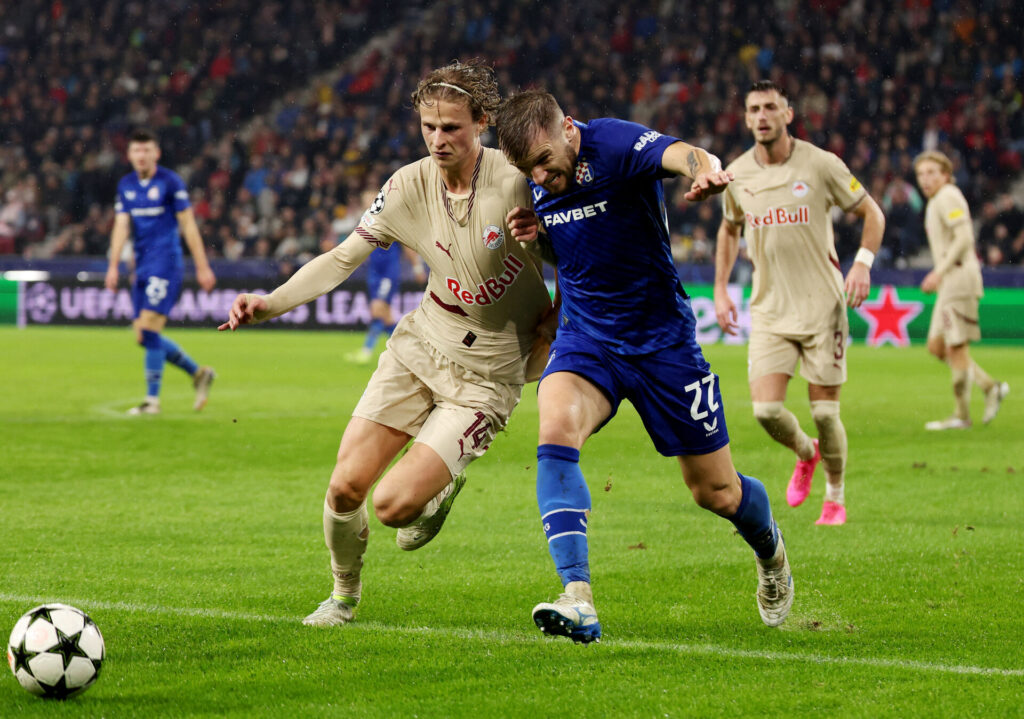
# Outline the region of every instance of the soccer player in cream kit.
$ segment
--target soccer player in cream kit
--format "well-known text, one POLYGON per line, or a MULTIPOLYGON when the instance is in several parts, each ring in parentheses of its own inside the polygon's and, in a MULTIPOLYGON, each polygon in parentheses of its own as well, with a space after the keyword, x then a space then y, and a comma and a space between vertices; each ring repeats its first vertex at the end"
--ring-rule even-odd
POLYGON ((311 626, 343 625, 353 620, 362 595, 362 567, 369 534, 368 505, 371 487, 373 510, 383 524, 399 528, 395 541, 402 550, 416 550, 436 536, 465 481, 464 470, 487 451, 517 404, 524 384, 539 376, 547 351, 553 316, 549 294, 537 261, 511 235, 505 219, 510 209, 529 201, 527 183, 497 150, 482 146, 480 136, 490 124, 500 98, 492 69, 474 61, 437 68, 420 82, 412 98, 429 156, 400 168, 388 179, 352 233, 334 249, 313 259, 268 296, 243 294, 236 298, 222 330, 274 318, 335 288, 377 249, 400 243, 419 254, 431 269, 421 304, 399 322, 343 434, 323 509, 323 529, 334 580, 333 592, 303 622, 311 626))
POLYGON ((922 280, 921 289, 927 293, 938 292, 926 341, 929 352, 950 366, 955 403, 954 414, 945 419, 926 422, 925 429, 934 430, 968 429, 971 425, 969 406, 972 379, 985 394, 984 424, 993 420, 1009 390, 1009 383, 996 381, 970 357, 968 342, 980 340, 979 301, 983 294, 983 286, 969 207, 963 194, 953 182, 952 161, 939 151, 926 151, 915 158, 914 165, 918 183, 928 201, 925 213, 925 228, 935 267, 922 280))
POLYGON ((844 488, 848 441, 839 410, 840 389, 846 378, 847 306, 858 307, 871 289, 869 269, 883 238, 884 214, 838 156, 789 135, 787 127, 794 113, 783 90, 771 81, 761 81, 753 84, 745 98, 745 117, 756 143, 727 167, 736 177, 723 195, 723 218, 717 237, 715 284, 716 316, 725 333, 736 334, 737 310, 726 286, 738 252, 742 232, 754 270, 750 304, 751 328, 748 352, 748 377, 755 417, 773 439, 792 450, 798 459, 787 490, 787 502, 795 508, 807 498, 816 465, 824 461, 827 484, 819 525, 842 525, 846 520, 844 488), (831 212, 834 206, 864 218, 860 250, 844 282, 835 248, 831 212), (808 389, 811 411, 819 439, 813 440, 803 432, 795 416, 784 405, 787 387, 799 361, 808 389))
POLYGON ((623 398, 633 403, 660 454, 678 459, 686 483, 698 505, 730 520, 755 552, 759 578, 756 602, 763 621, 771 627, 783 623, 793 600, 793 583, 782 537, 773 518, 766 491, 759 480, 737 473, 732 463, 718 380, 703 356, 695 336, 695 317, 672 260, 661 179, 684 173, 695 181, 686 199, 699 200, 722 190, 728 179, 717 160, 700 149, 637 124, 611 118, 582 123, 566 116, 550 94, 531 90, 509 98, 497 114, 498 145, 530 181, 534 209, 516 208, 508 223, 516 239, 540 244, 557 266, 561 302, 558 331, 537 393, 540 418, 537 475, 538 504, 549 550, 565 590, 556 601, 537 604, 531 616, 541 631, 586 643, 601 637, 591 584, 587 536, 591 500, 578 460, 583 443, 613 417, 623 398))

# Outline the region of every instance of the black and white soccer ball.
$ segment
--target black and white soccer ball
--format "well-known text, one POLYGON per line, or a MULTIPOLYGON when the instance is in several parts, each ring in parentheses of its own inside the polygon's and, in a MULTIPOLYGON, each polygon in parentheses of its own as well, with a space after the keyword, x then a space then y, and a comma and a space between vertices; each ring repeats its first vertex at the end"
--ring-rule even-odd
POLYGON ((98 677, 105 654, 105 643, 98 628, 86 613, 67 605, 54 603, 39 606, 28 611, 17 622, 10 636, 7 648, 7 658, 12 671, 22 686, 31 693, 46 698, 63 699, 82 692, 94 683, 98 677))

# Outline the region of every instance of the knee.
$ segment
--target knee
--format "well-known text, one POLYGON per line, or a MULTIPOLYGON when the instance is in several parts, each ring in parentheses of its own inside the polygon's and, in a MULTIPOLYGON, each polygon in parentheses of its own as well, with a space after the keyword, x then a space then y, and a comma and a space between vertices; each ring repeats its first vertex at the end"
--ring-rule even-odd
POLYGON ((941 361, 944 361, 946 357, 945 343, 940 338, 930 338, 927 342, 927 349, 931 354, 941 361))
POLYGON ((341 457, 331 475, 327 495, 327 502, 335 512, 347 512, 356 509, 366 500, 370 483, 360 481, 358 474, 350 471, 341 457))
POLYGON ((710 485, 699 485, 691 488, 694 501, 702 508, 724 517, 731 517, 738 511, 742 496, 738 483, 734 484, 710 485))
POLYGON ((840 414, 840 403, 837 401, 821 400, 811 401, 810 405, 812 418, 816 425, 820 426, 833 423, 839 420, 840 414))
POLYGON ((754 417, 761 423, 771 422, 777 420, 781 417, 784 407, 783 401, 761 402, 756 401, 752 403, 754 417))
POLYGON ((374 511, 377 518, 382 524, 389 527, 398 528, 406 526, 417 518, 423 510, 423 506, 415 506, 404 497, 386 492, 379 488, 374 497, 374 511))
POLYGON ((538 435, 540 444, 555 444, 574 447, 580 447, 585 439, 581 414, 566 408, 558 408, 554 410, 545 411, 540 418, 538 435))

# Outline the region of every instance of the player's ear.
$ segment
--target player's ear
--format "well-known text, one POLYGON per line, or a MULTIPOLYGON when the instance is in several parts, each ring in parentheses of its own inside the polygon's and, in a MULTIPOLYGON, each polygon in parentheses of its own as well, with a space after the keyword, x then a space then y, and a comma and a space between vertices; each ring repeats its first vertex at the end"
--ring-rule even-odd
POLYGON ((567 114, 564 118, 562 123, 564 135, 566 140, 569 140, 572 136, 574 129, 574 122, 572 117, 567 114))
POLYGON ((786 112, 785 116, 787 125, 793 121, 794 117, 794 110, 792 106, 788 106, 786 112))

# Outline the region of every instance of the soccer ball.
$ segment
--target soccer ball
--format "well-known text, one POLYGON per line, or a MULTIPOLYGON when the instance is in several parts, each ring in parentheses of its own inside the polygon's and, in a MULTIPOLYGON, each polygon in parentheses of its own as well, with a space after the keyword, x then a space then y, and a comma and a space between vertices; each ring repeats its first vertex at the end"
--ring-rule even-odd
POLYGON ((97 680, 105 653, 105 645, 98 627, 84 612, 67 605, 54 603, 39 606, 25 613, 14 626, 7 647, 7 658, 12 671, 22 686, 30 693, 47 698, 63 699, 82 692, 97 680))

